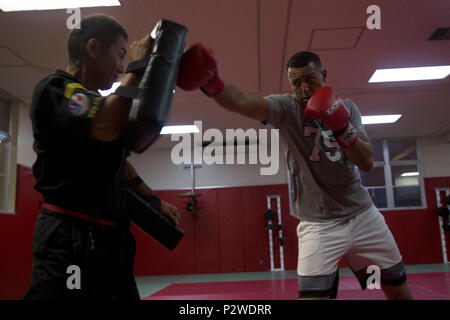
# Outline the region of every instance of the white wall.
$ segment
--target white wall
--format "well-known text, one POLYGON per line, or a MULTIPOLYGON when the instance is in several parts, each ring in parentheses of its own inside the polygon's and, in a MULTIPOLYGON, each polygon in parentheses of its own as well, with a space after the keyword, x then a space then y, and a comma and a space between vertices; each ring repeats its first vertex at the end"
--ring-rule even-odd
POLYGON ((424 177, 450 177, 450 142, 445 140, 443 136, 434 136, 430 137, 419 137, 419 146, 421 146, 422 153, 423 167, 424 177))
MULTIPOLYGON (((287 183, 285 160, 280 156, 279 169, 277 174, 273 175, 261 175, 260 170, 261 167, 266 167, 259 164, 252 165, 248 164, 214 164, 210 165, 203 163, 200 168, 195 168, 195 188, 237 186, 281 184, 287 183)), ((191 174, 190 168, 185 168, 184 164, 176 165, 172 163, 171 156, 171 149, 163 150, 149 150, 141 154, 133 154, 129 160, 138 172, 142 179, 150 185, 154 190, 177 189, 190 189, 192 185, 191 174)))
POLYGON ((31 167, 34 162, 36 158, 36 154, 33 150, 33 140, 31 120, 29 116, 29 106, 23 103, 19 103, 19 133, 18 138, 17 159, 17 163, 26 166, 31 167))
MULTIPOLYGON (((17 163, 18 138, 19 128, 18 130, 19 107, 19 102, 13 101, 11 105, 11 111, 10 136, 11 134, 10 140, 7 144, 5 150, 9 150, 8 154, 8 158, 5 158, 7 165, 7 175, 6 190, 0 190, 4 196, 6 194, 6 202, 4 207, 6 210, 1 213, 14 213, 15 211, 16 190, 17 176, 16 161, 17 163)), ((2 204, 0 207, 4 208, 2 204)))

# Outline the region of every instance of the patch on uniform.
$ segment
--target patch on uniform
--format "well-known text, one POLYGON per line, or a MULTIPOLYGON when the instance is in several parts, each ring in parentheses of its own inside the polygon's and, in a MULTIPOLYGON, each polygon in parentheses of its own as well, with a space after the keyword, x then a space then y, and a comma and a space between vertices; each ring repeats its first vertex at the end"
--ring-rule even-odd
POLYGON ((80 117, 86 115, 89 109, 89 98, 85 95, 81 93, 75 93, 71 98, 69 102, 69 110, 72 115, 80 117))
POLYGON ((101 104, 103 103, 104 99, 102 96, 98 97, 93 99, 91 104, 89 113, 87 115, 88 118, 94 118, 96 115, 98 111, 101 104))

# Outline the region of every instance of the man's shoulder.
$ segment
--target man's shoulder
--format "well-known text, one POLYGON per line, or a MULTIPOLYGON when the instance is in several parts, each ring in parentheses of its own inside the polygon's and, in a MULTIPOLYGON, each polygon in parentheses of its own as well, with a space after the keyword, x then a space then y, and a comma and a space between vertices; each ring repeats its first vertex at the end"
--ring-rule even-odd
POLYGON ((66 72, 62 70, 56 70, 56 72, 48 75, 38 82, 39 83, 35 86, 33 96, 36 98, 43 96, 63 95, 69 98, 71 93, 76 89, 87 90, 79 81, 72 76, 66 72))
POLYGON ((64 86, 64 82, 70 79, 62 75, 57 71, 57 72, 48 75, 39 81, 35 87, 34 91, 35 93, 42 92, 49 88, 51 86, 64 86))
POLYGON ((265 100, 268 101, 272 108, 286 110, 291 110, 295 109, 296 106, 300 107, 300 103, 297 99, 294 94, 286 93, 284 94, 272 94, 264 97, 265 100))

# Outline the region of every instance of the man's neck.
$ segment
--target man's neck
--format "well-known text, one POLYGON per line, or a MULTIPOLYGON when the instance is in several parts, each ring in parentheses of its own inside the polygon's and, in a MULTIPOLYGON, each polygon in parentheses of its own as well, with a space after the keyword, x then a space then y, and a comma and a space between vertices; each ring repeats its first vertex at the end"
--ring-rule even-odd
POLYGON ((89 78, 87 75, 86 69, 81 66, 75 66, 70 64, 66 67, 65 71, 71 75, 80 82, 83 86, 89 90, 96 91, 97 91, 98 88, 97 88, 89 82, 89 78))

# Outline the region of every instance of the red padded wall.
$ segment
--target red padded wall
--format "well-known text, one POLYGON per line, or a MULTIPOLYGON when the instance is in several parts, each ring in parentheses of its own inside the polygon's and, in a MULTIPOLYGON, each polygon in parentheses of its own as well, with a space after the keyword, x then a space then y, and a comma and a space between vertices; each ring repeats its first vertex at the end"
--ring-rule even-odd
POLYGON ((199 217, 191 212, 186 211, 187 199, 177 197, 177 195, 183 192, 177 191, 171 191, 171 204, 175 205, 179 210, 182 217, 180 224, 180 227, 184 230, 185 234, 179 244, 170 255, 170 268, 168 274, 191 274, 195 273, 195 220, 199 217))
POLYGON ((245 261, 245 254, 246 256, 244 237, 243 197, 242 188, 225 188, 220 192, 218 192, 219 233, 220 237, 219 241, 220 263, 220 272, 245 272, 245 265, 241 262, 245 261))
POLYGON ((34 190, 35 180, 29 167, 18 166, 17 177, 16 206, 16 214, 0 214, 0 299, 21 299, 29 286, 31 274, 32 258, 32 254, 31 247, 35 220, 38 214, 38 210, 41 197, 39 193, 34 190))
POLYGON ((195 243, 195 273, 215 273, 220 272, 220 262, 219 239, 219 229, 217 189, 206 189, 197 192, 202 194, 202 196, 198 198, 197 208, 193 215, 195 223, 194 241, 195 243))

